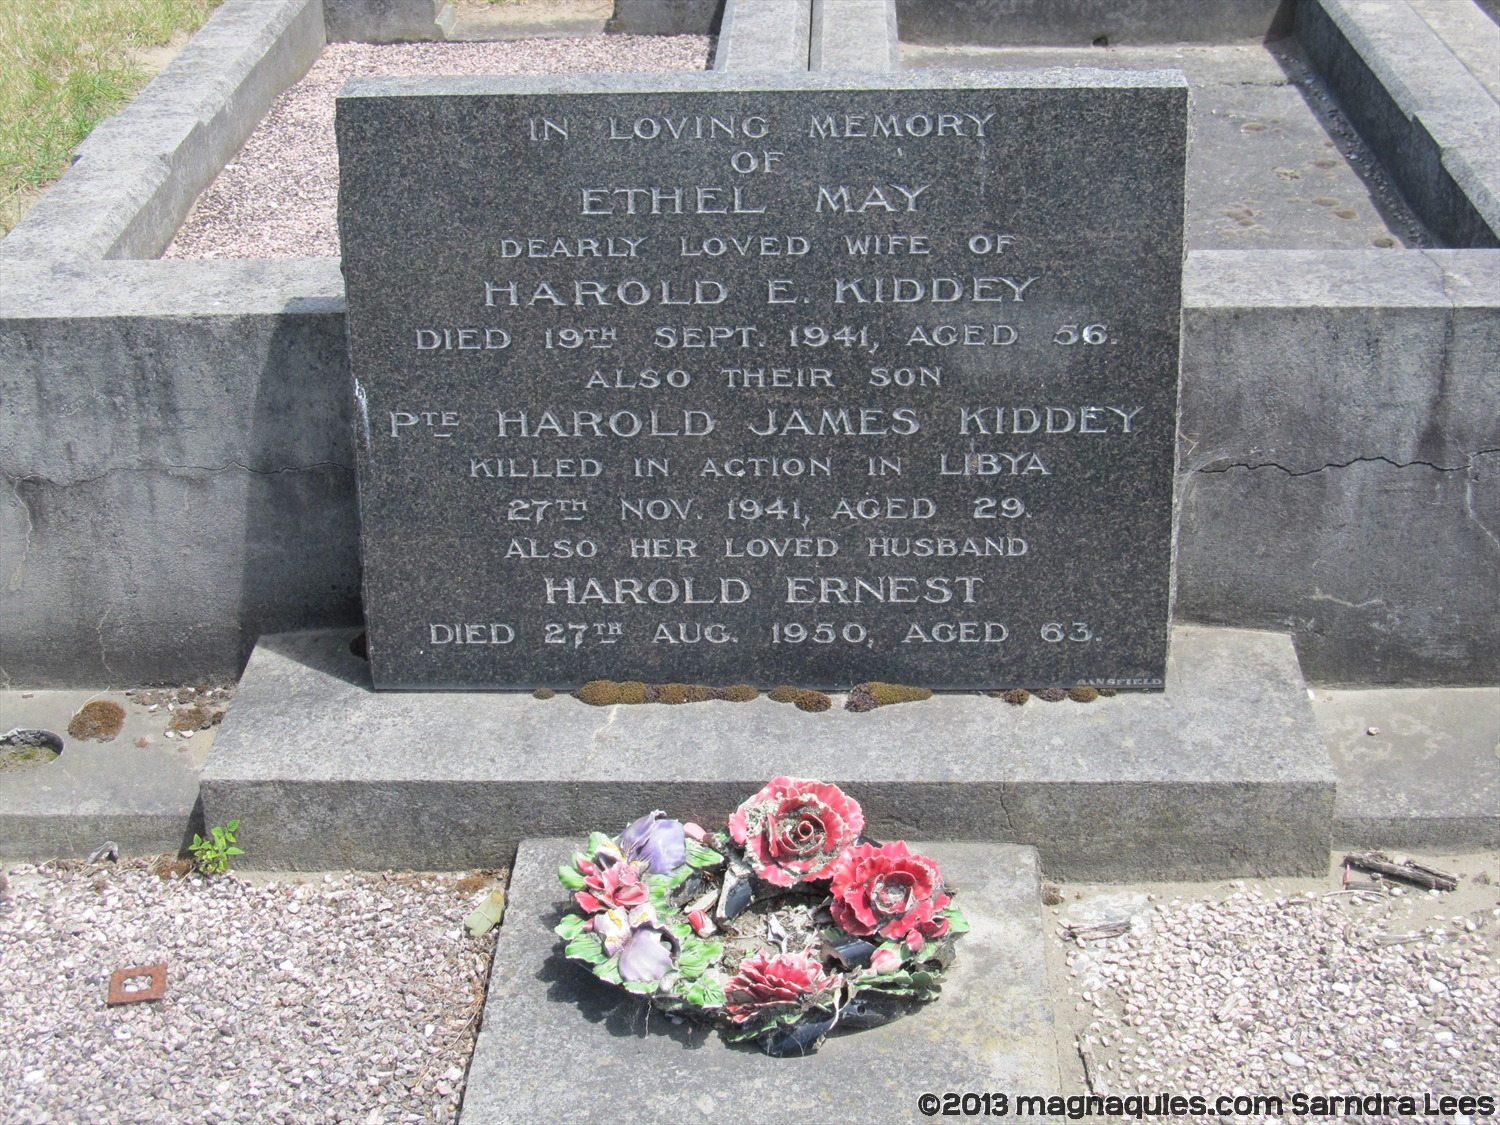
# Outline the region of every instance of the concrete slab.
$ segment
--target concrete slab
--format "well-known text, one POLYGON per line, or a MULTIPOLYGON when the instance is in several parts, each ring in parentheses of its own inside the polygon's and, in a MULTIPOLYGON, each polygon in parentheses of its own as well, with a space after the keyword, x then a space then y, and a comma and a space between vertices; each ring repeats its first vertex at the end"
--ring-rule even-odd
POLYGON ((808 69, 811 17, 811 0, 725 0, 713 70, 804 71, 808 69))
POLYGON ((814 0, 812 7, 808 69, 813 71, 856 70, 871 72, 886 72, 900 69, 900 51, 895 0, 814 0))
POLYGON ((1430 25, 1403 0, 1318 0, 1296 6, 1296 36, 1337 97, 1350 122, 1377 152, 1406 197, 1444 245, 1456 248, 1495 248, 1500 241, 1500 106, 1474 73, 1456 57, 1430 25))
POLYGON ((561 38, 601 34, 613 13, 612 0, 520 0, 498 5, 468 0, 452 5, 456 17, 445 35, 446 41, 487 41, 532 38, 561 38))
POLYGON ((1087 46, 1101 40, 1110 44, 1241 43, 1280 38, 1290 30, 1289 5, 1280 0, 1026 0, 896 0, 903 40, 933 44, 970 43, 1003 46, 1048 45, 1087 46))
POLYGON ((1316 691, 1313 710, 1339 776, 1332 840, 1339 847, 1419 850, 1500 848, 1500 687, 1316 691))
MULTIPOLYGON (((1020 70, 1048 67, 1098 67, 1133 70, 1182 69, 1192 90, 1185 238, 1192 250, 1348 249, 1432 246, 1432 238, 1360 138, 1340 116, 1326 84, 1311 67, 1294 39, 1263 45, 1007 48, 901 44, 903 70, 938 68, 1020 70)), ((1270 277, 1282 276, 1268 261, 1255 271, 1270 277)))
POLYGON ((47 729, 64 737, 64 752, 49 764, 21 771, 0 772, 0 859, 38 862, 53 858, 81 858, 108 840, 116 841, 122 855, 148 855, 177 850, 191 839, 200 771, 217 732, 213 729, 196 732, 189 741, 163 737, 171 715, 164 707, 151 714, 120 692, 50 691, 27 692, 0 690, 0 735, 16 727, 47 729), (123 706, 127 716, 120 734, 105 743, 73 739, 66 730, 76 710, 94 699, 109 699, 123 706))
POLYGON ((1408 0, 1409 5, 1496 100, 1500 102, 1500 26, 1477 4, 1464 0, 1408 0))
MULTIPOLYGON (((1047 980, 1036 854, 1028 848, 1001 845, 912 843, 938 862, 971 923, 941 997, 914 1014, 883 1027, 830 1038, 815 1055, 795 1060, 772 1060, 753 1047, 728 1046, 716 1032, 687 1022, 675 1026, 640 1000, 620 995, 562 956, 559 939, 550 931, 567 899, 554 874, 579 841, 571 838, 523 841, 512 877, 506 919, 496 948, 482 1027, 468 1077, 461 1125, 587 1120, 603 1108, 612 1119, 635 1122, 723 1120, 755 1125, 836 1121, 850 1125, 923 1120, 918 1095, 948 1090, 1048 1094, 1058 1091, 1060 1079, 1047 980)), ((633 805, 612 810, 617 820, 633 805)))
POLYGON ((722 821, 747 794, 778 773, 820 777, 846 786, 861 802, 876 837, 1003 841, 1037 846, 1048 874, 1072 879, 1199 878, 1319 872, 1326 866, 1335 782, 1290 642, 1280 634, 1183 627, 1174 629, 1165 690, 1079 704, 1032 701, 1020 709, 984 695, 954 694, 857 715, 839 707, 815 716, 769 701, 593 708, 564 695, 544 702, 520 693, 373 693, 366 664, 348 652, 353 630, 285 634, 261 638, 201 779, 203 808, 210 824, 240 818, 244 845, 265 867, 466 868, 504 862, 524 837, 584 832, 621 807, 672 807, 704 823, 722 821))

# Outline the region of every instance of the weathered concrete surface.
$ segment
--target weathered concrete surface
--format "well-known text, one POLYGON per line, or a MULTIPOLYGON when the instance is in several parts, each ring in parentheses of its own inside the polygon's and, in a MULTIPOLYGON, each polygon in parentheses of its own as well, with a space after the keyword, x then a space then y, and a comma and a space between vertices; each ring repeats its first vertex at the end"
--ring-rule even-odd
POLYGON ((235 679, 257 635, 319 620, 335 625, 359 620, 359 567, 352 459, 353 408, 337 260, 295 262, 116 262, 49 268, 0 261, 0 477, 0 680, 18 688, 235 679))
POLYGON ((1384 162, 1416 211, 1447 247, 1500 247, 1500 105, 1405 0, 1307 0, 1296 7, 1296 35, 1338 96, 1343 111, 1384 162))
POLYGON ((810 42, 808 69, 816 71, 841 70, 883 72, 901 70, 900 48, 897 31, 896 0, 812 0, 810 42))
POLYGON ((873 836, 1017 842, 1037 846, 1049 874, 1082 881, 1312 873, 1325 869, 1335 782, 1290 644, 1284 635, 1178 627, 1164 693, 1014 708, 987 696, 954 694, 861 715, 836 709, 818 716, 768 701, 594 709, 565 696, 542 702, 523 694, 373 693, 366 664, 349 653, 350 630, 268 636, 256 648, 203 776, 202 799, 209 821, 242 818, 259 864, 269 867, 467 868, 508 856, 522 837, 581 833, 621 807, 673 807, 704 823, 721 821, 767 778, 781 774, 822 777, 846 786, 863 803, 873 836))
POLYGON ((1103 38, 1110 46, 1182 43, 1248 43, 1277 38, 1291 31, 1291 0, 897 0, 901 38, 908 43, 998 46, 1088 46, 1103 38))
POLYGON ((1331 754, 1339 782, 1332 839, 1336 847, 1424 850, 1430 852, 1457 852, 1500 847, 1500 688, 1468 688, 1317 691, 1312 708, 1331 754))
POLYGON ((806 71, 808 67, 812 0, 725 0, 713 69, 717 71, 806 71))
POLYGON ((280 92, 303 75, 324 46, 323 20, 318 0, 226 0, 164 70, 117 115, 104 119, 78 148, 75 163, 0 244, 0 260, 63 261, 154 257, 166 247, 197 197, 249 136, 280 92))
POLYGON ((380 43, 442 41, 453 27, 457 15, 452 5, 445 0, 321 0, 328 42, 357 42, 380 43))
POLYGON ((606 26, 606 30, 613 33, 673 35, 686 34, 719 34, 726 0, 615 0, 613 15, 606 26))
POLYGON ((64 738, 64 752, 50 763, 27 770, 0 773, 0 859, 40 862, 53 858, 83 858, 109 839, 117 843, 121 855, 150 855, 177 851, 190 842, 193 830, 204 831, 195 817, 199 773, 217 730, 197 731, 191 740, 169 741, 161 736, 172 715, 164 709, 150 715, 117 692, 45 691, 23 694, 14 690, 0 690, 0 736, 14 728, 50 730, 64 738), (84 704, 96 699, 110 699, 124 707, 127 716, 120 734, 105 743, 73 739, 66 730, 72 716, 84 704))
MULTIPOLYGON (((1431 237, 1379 168, 1371 150, 1336 115, 1331 94, 1292 38, 1267 45, 1153 46, 1042 48, 902 45, 903 69, 942 69, 1025 70, 1058 67, 1103 67, 1134 70, 1181 69, 1191 89, 1185 240, 1190 250, 1349 249, 1431 244, 1431 237)), ((1264 259, 1267 275, 1277 277, 1276 261, 1264 259)))
POLYGON ((1500 658, 1500 418, 1494 408, 1493 372, 1500 368, 1500 255, 1484 251, 1370 252, 1201 252, 1190 255, 1186 272, 1180 433, 1177 615, 1180 619, 1292 629, 1306 678, 1321 683, 1494 684, 1500 658))
POLYGON ((1407 0, 1410 6, 1486 89, 1493 98, 1500 99, 1500 26, 1478 4, 1461 0, 1407 0))
POLYGON ((940 997, 904 1019, 878 1028, 832 1037, 813 1055, 797 1060, 771 1060, 753 1046, 729 1046, 716 1031, 687 1022, 676 1025, 638 999, 610 988, 564 957, 552 927, 567 901, 555 873, 580 841, 567 839, 527 839, 521 845, 510 884, 506 917, 495 952, 484 1016, 467 1083, 461 1125, 587 1120, 606 1105, 612 1119, 634 1122, 722 1120, 764 1125, 836 1122, 853 1125, 925 1120, 917 1100, 926 1091, 1000 1091, 1048 1095, 1059 1091, 1058 1057, 1046 970, 1036 857, 1033 849, 1002 845, 911 842, 913 849, 936 859, 971 924, 940 997))

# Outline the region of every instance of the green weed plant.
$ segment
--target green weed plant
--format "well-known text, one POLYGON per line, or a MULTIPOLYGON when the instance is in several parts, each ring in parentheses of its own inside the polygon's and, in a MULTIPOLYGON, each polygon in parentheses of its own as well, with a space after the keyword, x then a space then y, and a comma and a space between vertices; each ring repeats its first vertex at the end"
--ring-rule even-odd
POLYGON ((222 874, 228 869, 229 857, 244 854, 243 850, 235 846, 235 835, 240 824, 239 820, 231 820, 224 826, 211 828, 209 838, 204 838, 195 833, 193 842, 190 847, 199 870, 206 874, 222 874))
POLYGON ((0 0, 0 235, 12 228, 37 193, 63 174, 73 151, 101 119, 120 110, 152 77, 139 55, 142 51, 167 44, 176 32, 191 32, 201 25, 220 0, 0 0))

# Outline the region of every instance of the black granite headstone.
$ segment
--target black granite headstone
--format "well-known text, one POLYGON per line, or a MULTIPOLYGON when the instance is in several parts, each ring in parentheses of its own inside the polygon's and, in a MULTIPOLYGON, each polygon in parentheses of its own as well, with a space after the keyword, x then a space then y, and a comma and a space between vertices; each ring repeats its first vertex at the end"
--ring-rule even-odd
POLYGON ((557 688, 593 679, 840 686, 875 679, 941 688, 1092 685, 1160 689, 1167 646, 1187 90, 1178 73, 1068 72, 748 79, 698 75, 354 80, 339 99, 340 220, 358 422, 368 656, 379 688, 557 688))

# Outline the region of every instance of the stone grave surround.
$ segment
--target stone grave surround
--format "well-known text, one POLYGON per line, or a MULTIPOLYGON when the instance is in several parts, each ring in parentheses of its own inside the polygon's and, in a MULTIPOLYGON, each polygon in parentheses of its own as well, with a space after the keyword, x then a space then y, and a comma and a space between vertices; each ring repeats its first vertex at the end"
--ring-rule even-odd
MULTIPOLYGON (((64 687, 237 675, 258 634, 352 623, 360 616, 354 408, 346 353, 343 282, 335 260, 155 261, 199 193, 328 38, 386 38, 359 16, 398 5, 321 4, 317 0, 227 0, 175 61, 121 114, 99 125, 78 161, 0 246, 0 651, 12 686, 64 687)), ((1177 462, 1174 611, 1178 621, 1290 631, 1311 679, 1349 683, 1492 683, 1500 612, 1489 595, 1500 576, 1495 544, 1495 452, 1500 445, 1484 375, 1496 367, 1495 101, 1453 51, 1480 50, 1496 30, 1475 8, 1473 33, 1447 43, 1404 1, 1310 0, 1290 6, 1291 31, 1417 212, 1450 250, 1189 250, 1183 275, 1181 423, 1177 462)), ((618 31, 707 32, 722 18, 717 65, 729 70, 895 66, 898 33, 914 43, 1035 43, 1054 5, 1003 3, 728 4, 620 0, 618 31)), ((1085 3, 1058 33, 1084 46, 1100 33, 1119 43, 1254 42, 1284 30, 1270 2, 1132 7, 1085 3)), ((438 38, 443 6, 421 0, 397 37, 438 38)))
POLYGON ((339 97, 340 222, 357 402, 367 648, 376 689, 575 687, 591 679, 836 688, 875 679, 942 688, 1161 687, 1165 670, 1187 87, 1179 72, 1077 71, 737 79, 726 75, 354 80, 339 97))
MULTIPOLYGON (((1175 615, 1163 693, 1111 700, 1112 708, 1007 708, 971 695, 861 716, 832 711, 818 728, 767 702, 596 711, 508 694, 371 693, 370 667, 348 653, 360 613, 353 396, 342 277, 332 260, 154 262, 198 193, 335 30, 317 0, 227 0, 185 51, 124 113, 98 127, 67 176, 0 245, 0 372, 5 388, 0 454, 14 500, 0 510, 0 570, 11 577, 0 610, 5 672, 18 687, 232 675, 262 635, 201 788, 203 813, 212 823, 243 814, 265 827, 258 844, 272 865, 319 866, 332 853, 366 866, 406 865, 437 853, 456 866, 484 863, 525 835, 556 835, 695 784, 689 802, 708 818, 771 769, 818 771, 861 793, 895 835, 1036 842, 1045 866, 1068 878, 1211 877, 1254 872, 1315 872, 1325 860, 1334 785, 1297 665, 1320 681, 1489 682, 1495 661, 1494 412, 1483 378, 1494 366, 1500 267, 1495 263, 1494 100, 1409 4, 1317 0, 1294 6, 1292 31, 1425 221, 1451 249, 1431 251, 1189 251, 1183 275, 1181 397, 1173 542, 1175 615)), ((894 67, 899 4, 808 4, 807 17, 767 24, 784 5, 741 0, 723 5, 720 68, 894 67)), ((910 25, 926 41, 1006 42, 1005 4, 950 5, 946 32, 910 25)), ((1247 41, 1276 30, 1272 6, 1248 0, 1203 36, 1247 41)), ((1173 42, 1185 24, 1147 19, 1127 30, 1141 42, 1173 42)), ((47 839, 55 814, 29 807, 0 813, 47 839)), ((1102 4, 1079 20, 1127 39, 1102 4)), ((621 0, 614 24, 625 31, 648 0, 621 0)))

